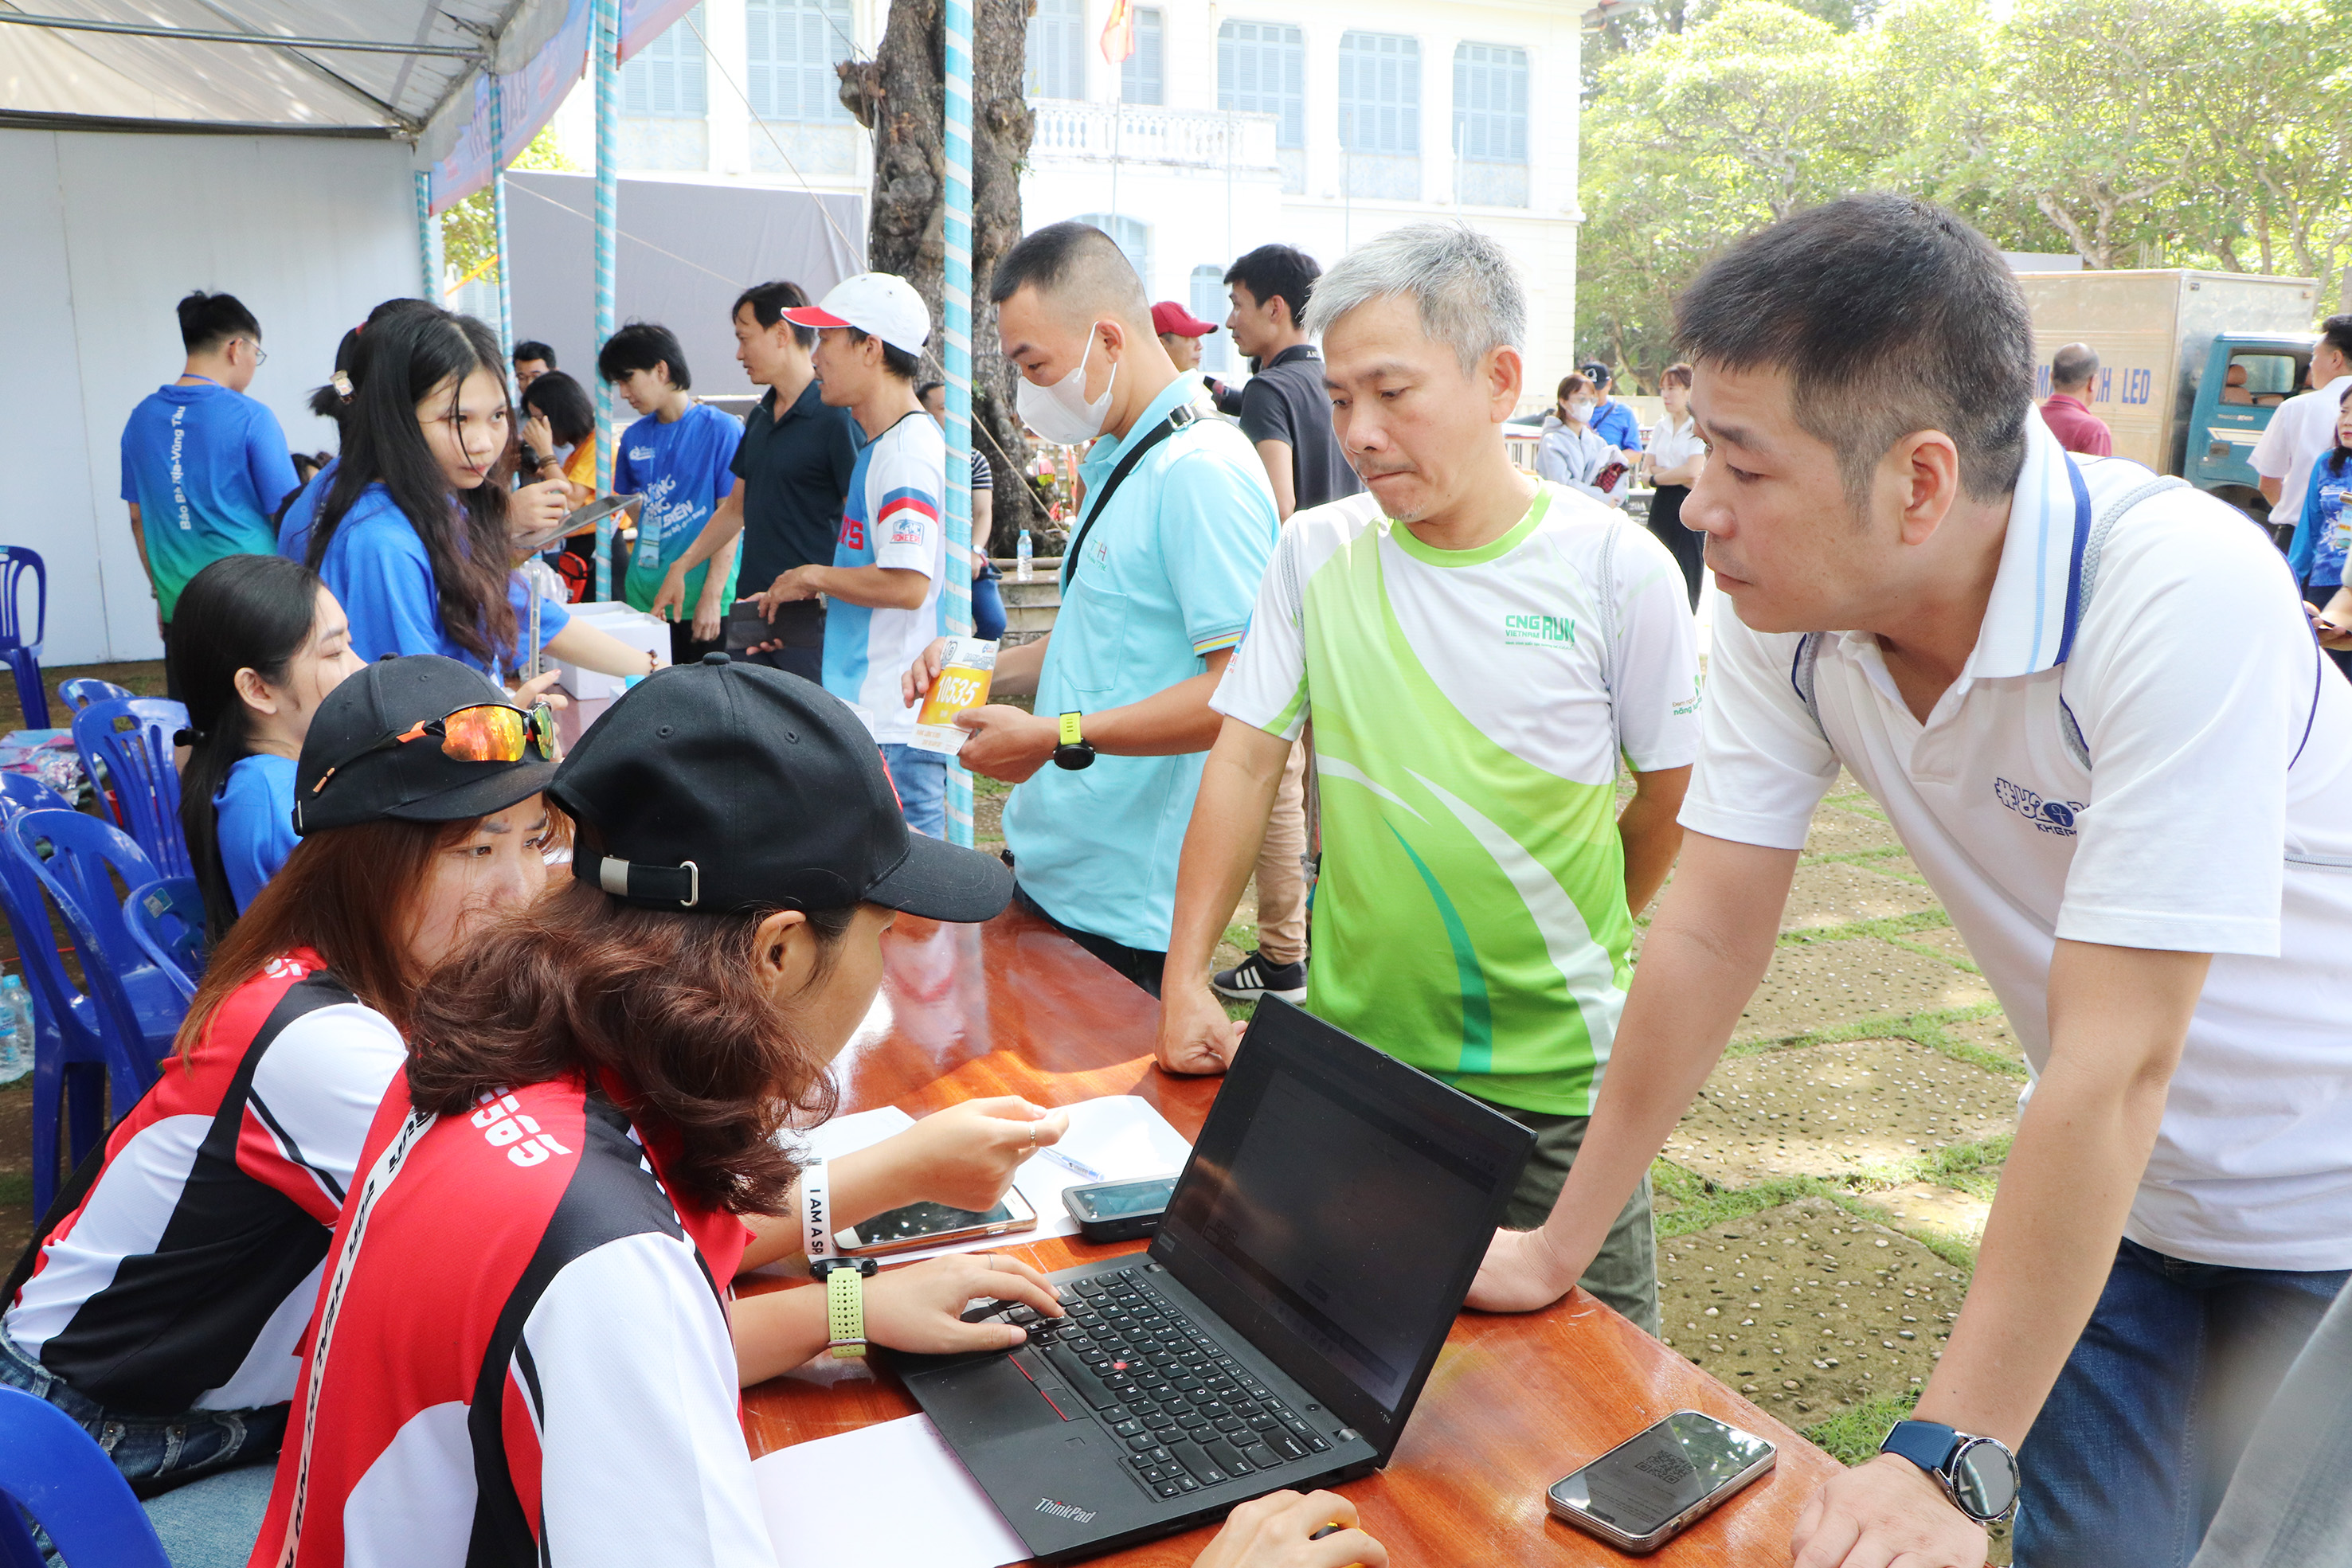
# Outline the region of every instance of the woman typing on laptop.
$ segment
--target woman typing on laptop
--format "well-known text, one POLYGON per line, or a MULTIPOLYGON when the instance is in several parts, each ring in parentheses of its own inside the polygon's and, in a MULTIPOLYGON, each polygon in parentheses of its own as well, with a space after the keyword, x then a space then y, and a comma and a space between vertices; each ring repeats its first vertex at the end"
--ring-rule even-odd
MULTIPOLYGON (((724 659, 661 673, 623 697, 563 764, 550 792, 578 823, 572 883, 505 921, 434 974, 416 1000, 409 1062, 380 1109, 329 1254, 307 1362, 255 1563, 712 1564, 757 1568, 827 1550, 812 1538, 770 1540, 739 1422, 736 1388, 825 1354, 855 1357, 871 1342, 918 1352, 999 1351, 1022 1343, 1019 1327, 960 1320, 971 1298, 997 1298, 1062 1314, 1042 1276, 1003 1256, 950 1256, 866 1278, 866 1266, 820 1258, 825 1285, 730 1301, 723 1287, 750 1257, 794 1250, 801 1220, 786 1209, 800 1172, 776 1135, 793 1109, 830 1109, 828 1063, 866 1015, 882 978, 880 936, 898 911, 951 921, 987 920, 1006 904, 1011 878, 995 860, 908 832, 870 740, 846 706, 805 682, 724 659)), ((1359 1531, 1339 1498, 1261 1500, 1237 1517, 1202 1561, 1215 1568, 1379 1568, 1386 1555, 1359 1531)))

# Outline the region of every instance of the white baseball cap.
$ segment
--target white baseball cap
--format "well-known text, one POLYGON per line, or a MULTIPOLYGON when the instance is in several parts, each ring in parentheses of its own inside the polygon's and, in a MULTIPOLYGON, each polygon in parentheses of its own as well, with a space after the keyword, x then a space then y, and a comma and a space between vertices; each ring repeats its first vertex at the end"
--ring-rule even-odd
POLYGON ((929 337, 929 314, 919 296, 901 277, 879 272, 866 272, 845 278, 830 289, 818 305, 783 310, 783 319, 803 328, 855 328, 909 354, 920 354, 929 337))

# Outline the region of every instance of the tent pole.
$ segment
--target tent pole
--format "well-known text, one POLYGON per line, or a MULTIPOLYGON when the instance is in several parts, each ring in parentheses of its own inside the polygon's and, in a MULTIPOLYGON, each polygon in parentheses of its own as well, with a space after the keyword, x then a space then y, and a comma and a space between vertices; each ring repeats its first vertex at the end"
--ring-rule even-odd
MULTIPOLYGON (((599 354, 615 328, 615 234, 617 220, 617 136, 620 104, 618 51, 620 0, 594 0, 593 66, 595 74, 594 340, 599 354)), ((616 450, 611 385, 596 375, 598 493, 611 494, 616 450)), ((614 522, 610 516, 598 522, 594 598, 600 601, 613 599, 612 553, 614 522)))
POLYGON ((494 69, 486 74, 489 90, 489 124, 491 185, 496 268, 499 337, 502 354, 511 357, 513 340, 511 278, 509 265, 507 193, 504 176, 507 162, 503 130, 503 81, 494 69))
MULTIPOLYGON (((972 538, 971 490, 971 260, 972 227, 971 145, 972 21, 971 0, 944 0, 945 196, 942 329, 945 389, 947 580, 941 594, 944 629, 950 636, 971 636, 972 630, 971 591, 972 538)), ((949 759, 945 825, 950 841, 969 847, 973 841, 972 788, 970 773, 954 758, 949 759)))
POLYGON ((431 211, 431 175, 428 170, 419 169, 414 174, 420 267, 420 298, 437 306, 440 302, 440 269, 435 222, 431 211))

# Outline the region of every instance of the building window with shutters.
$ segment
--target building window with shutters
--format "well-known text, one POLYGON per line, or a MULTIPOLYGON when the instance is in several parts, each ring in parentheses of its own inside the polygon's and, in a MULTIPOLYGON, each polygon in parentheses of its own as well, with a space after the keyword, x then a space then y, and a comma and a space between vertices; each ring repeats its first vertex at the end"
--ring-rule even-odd
POLYGON ((1276 118, 1277 158, 1283 172, 1283 190, 1295 195, 1305 190, 1306 99, 1304 89, 1305 51, 1301 28, 1287 24, 1228 20, 1219 26, 1217 58, 1219 110, 1270 114, 1276 118))
POLYGON ((1418 40, 1408 36, 1350 31, 1342 35, 1339 57, 1339 120, 1344 177, 1349 196, 1412 201, 1421 197, 1420 157, 1421 66, 1418 40))
POLYGON ((708 106, 703 37, 708 33, 699 4, 623 65, 621 74, 623 166, 660 170, 703 169, 709 167, 708 106))
POLYGON ((1084 0, 1037 0, 1034 13, 1029 18, 1026 36, 1026 92, 1032 98, 1082 99, 1086 95, 1086 15, 1084 0))
POLYGON ((1163 12, 1158 8, 1139 8, 1135 14, 1134 50, 1121 65, 1121 99, 1124 103, 1156 106, 1164 104, 1162 29, 1163 12))
POLYGON ((848 110, 840 102, 837 64, 855 56, 850 0, 746 0, 746 98, 755 121, 750 139, 752 169, 761 173, 854 175, 858 170, 859 132, 848 110))
POLYGON ((1528 205, 1528 62, 1526 49, 1467 42, 1457 45, 1454 63, 1454 131, 1459 200, 1469 204, 1521 207, 1528 205))

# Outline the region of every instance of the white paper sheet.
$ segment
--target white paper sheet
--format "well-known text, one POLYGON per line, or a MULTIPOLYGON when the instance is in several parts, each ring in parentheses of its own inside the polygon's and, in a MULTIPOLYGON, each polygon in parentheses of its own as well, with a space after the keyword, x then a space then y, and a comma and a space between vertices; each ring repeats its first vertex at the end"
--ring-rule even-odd
POLYGON ((917 1415, 782 1448, 753 1462, 755 1483, 780 1564, 805 1564, 811 1541, 828 1529, 846 1530, 855 1539, 857 1568, 997 1568, 1028 1560, 1031 1553, 925 1416, 917 1415))

